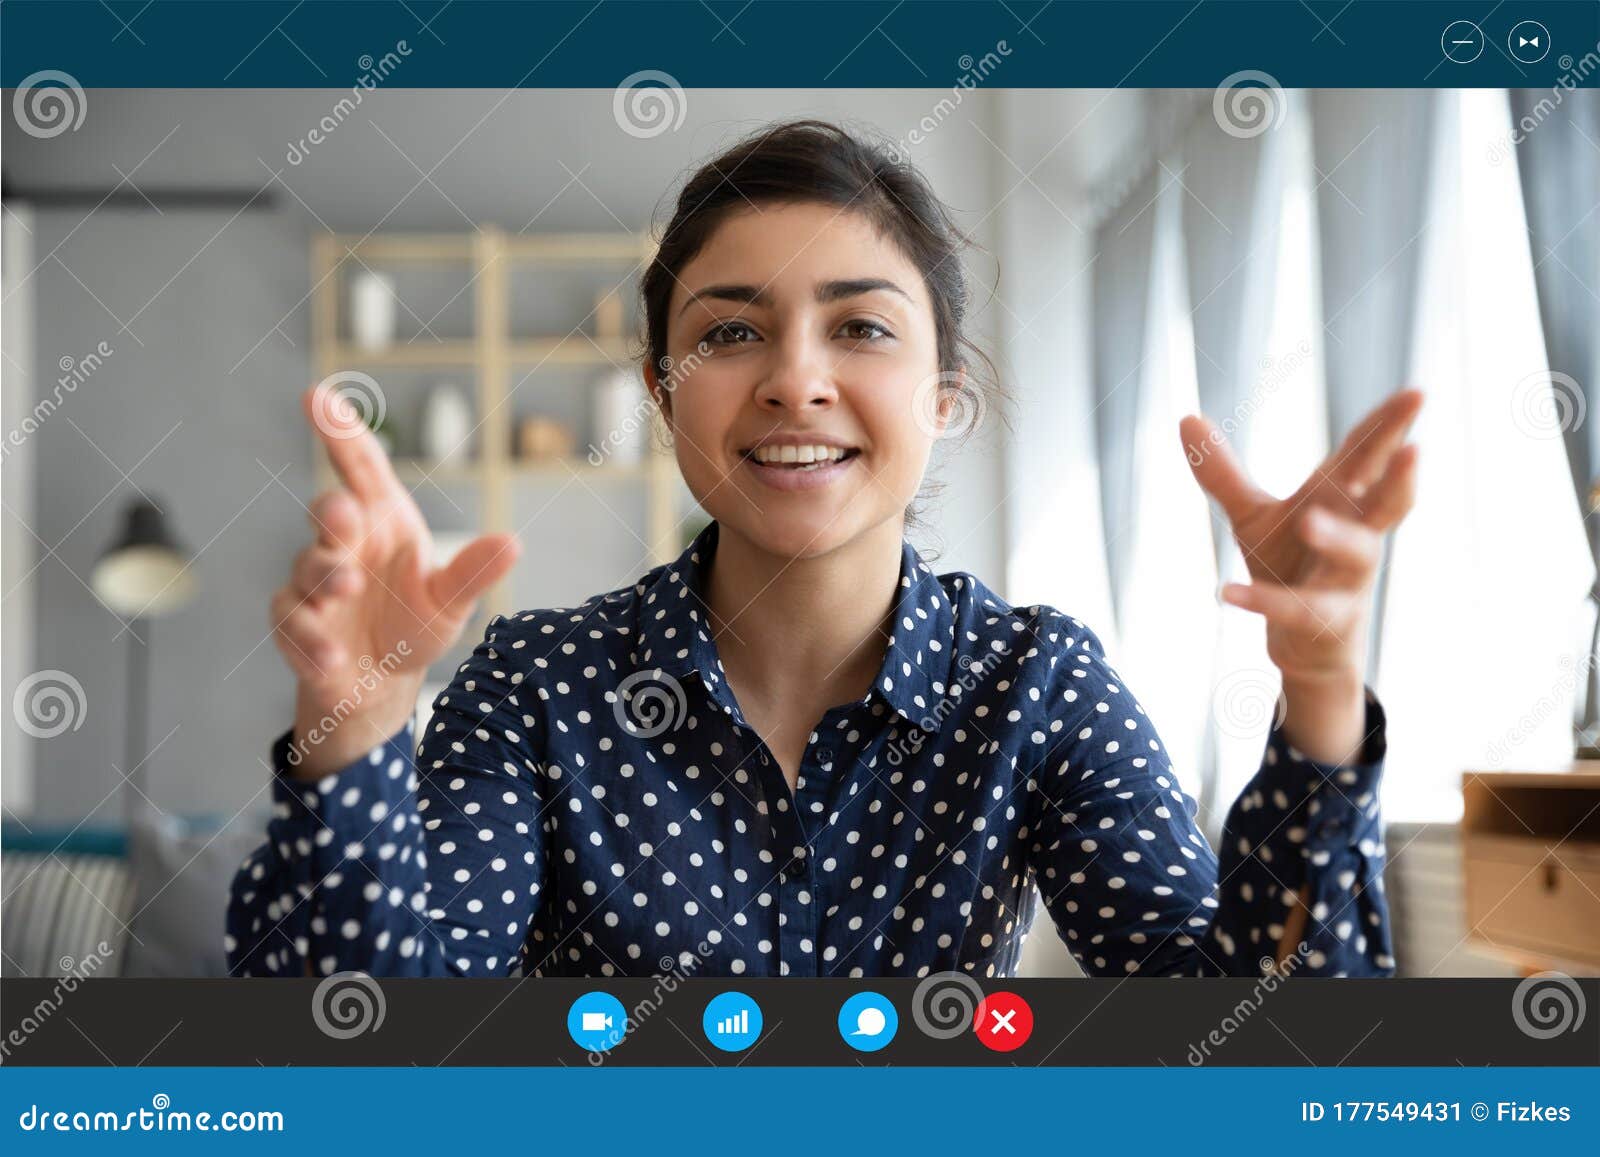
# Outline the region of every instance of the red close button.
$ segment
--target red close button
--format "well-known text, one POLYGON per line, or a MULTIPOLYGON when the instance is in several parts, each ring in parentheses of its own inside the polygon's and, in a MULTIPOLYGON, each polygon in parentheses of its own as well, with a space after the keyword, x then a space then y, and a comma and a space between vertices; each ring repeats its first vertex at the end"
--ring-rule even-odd
POLYGON ((1033 1020, 1031 1009, 1024 999, 1013 993, 1003 991, 987 994, 979 1004, 974 1015, 974 1028, 981 1043, 991 1050, 1005 1052, 1015 1050, 1027 1041, 1032 1032, 1033 1020))

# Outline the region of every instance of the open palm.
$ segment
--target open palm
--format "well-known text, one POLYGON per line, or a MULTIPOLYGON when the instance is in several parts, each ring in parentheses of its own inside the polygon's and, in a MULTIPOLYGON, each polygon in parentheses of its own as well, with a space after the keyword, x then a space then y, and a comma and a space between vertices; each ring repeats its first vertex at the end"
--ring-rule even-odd
POLYGON ((1384 535, 1402 521, 1414 500, 1417 451, 1403 441, 1423 401, 1417 390, 1402 390, 1388 397, 1353 428, 1337 449, 1289 497, 1278 499, 1251 482, 1214 423, 1199 414, 1183 419, 1180 429, 1197 481, 1220 505, 1246 561, 1252 583, 1226 585, 1221 594, 1226 601, 1266 617, 1268 654, 1285 675, 1311 677, 1363 668, 1370 609, 1370 590, 1378 574, 1384 535))
POLYGON ((485 534, 467 545, 444 568, 432 566, 432 537, 419 509, 396 475, 382 447, 345 398, 323 384, 307 390, 302 399, 307 417, 325 447, 344 486, 318 495, 309 508, 316 539, 296 556, 288 583, 276 592, 271 603, 275 642, 300 681, 302 698, 330 710, 376 667, 386 675, 407 674, 411 697, 429 664, 453 644, 472 615, 478 598, 508 572, 521 549, 513 534, 485 534))

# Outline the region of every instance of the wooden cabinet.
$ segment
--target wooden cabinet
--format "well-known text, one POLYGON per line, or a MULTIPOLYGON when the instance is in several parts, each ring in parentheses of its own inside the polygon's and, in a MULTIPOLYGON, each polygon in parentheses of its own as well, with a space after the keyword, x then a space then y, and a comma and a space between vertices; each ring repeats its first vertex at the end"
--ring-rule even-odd
POLYGON ((1468 772, 1463 779, 1464 812, 1461 827, 1468 933, 1475 945, 1531 971, 1550 969, 1590 974, 1600 972, 1600 763, 1585 762, 1564 773, 1468 772))

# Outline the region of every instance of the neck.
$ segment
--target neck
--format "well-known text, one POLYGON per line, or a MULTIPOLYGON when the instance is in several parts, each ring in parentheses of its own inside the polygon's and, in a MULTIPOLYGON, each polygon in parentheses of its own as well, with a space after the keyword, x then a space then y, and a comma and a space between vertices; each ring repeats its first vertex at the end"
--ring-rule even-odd
POLYGON ((721 523, 706 594, 718 652, 737 694, 770 702, 801 702, 834 705, 864 696, 880 669, 889 637, 888 619, 895 603, 901 560, 903 522, 895 518, 869 530, 838 549, 816 558, 798 559, 774 555, 721 523))

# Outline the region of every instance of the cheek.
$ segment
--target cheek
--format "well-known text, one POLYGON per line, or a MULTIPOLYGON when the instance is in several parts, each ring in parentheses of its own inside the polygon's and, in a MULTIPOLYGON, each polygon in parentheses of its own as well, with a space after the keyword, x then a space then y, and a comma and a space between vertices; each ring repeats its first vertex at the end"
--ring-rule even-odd
POLYGON ((887 484, 893 478, 897 490, 914 489, 919 485, 931 453, 934 439, 917 419, 916 410, 918 399, 917 381, 895 382, 891 388, 880 388, 856 393, 853 404, 874 451, 874 469, 880 472, 879 479, 887 484))
POLYGON ((703 369, 678 384, 673 393, 671 403, 673 439, 679 446, 677 455, 686 474, 712 468, 720 460, 739 409, 738 396, 733 390, 719 388, 713 376, 703 369))

